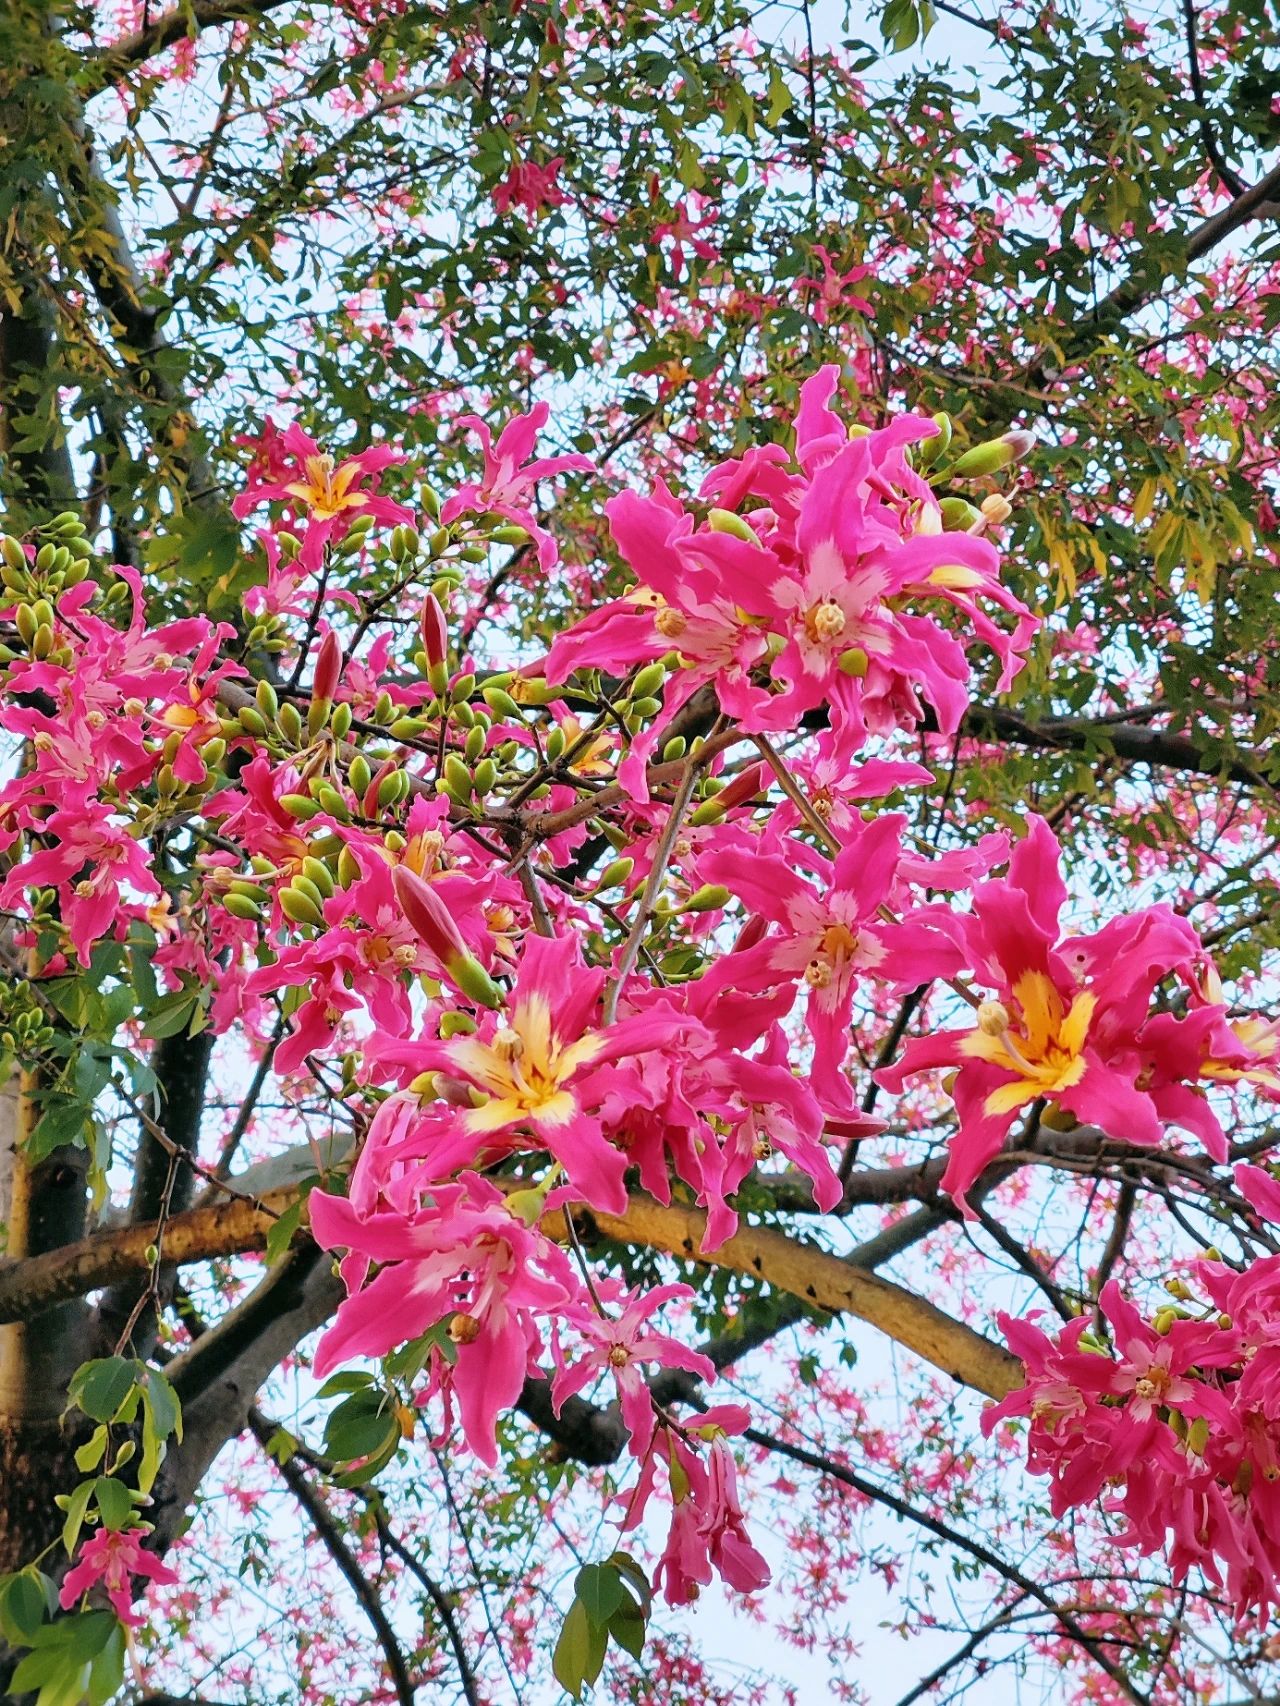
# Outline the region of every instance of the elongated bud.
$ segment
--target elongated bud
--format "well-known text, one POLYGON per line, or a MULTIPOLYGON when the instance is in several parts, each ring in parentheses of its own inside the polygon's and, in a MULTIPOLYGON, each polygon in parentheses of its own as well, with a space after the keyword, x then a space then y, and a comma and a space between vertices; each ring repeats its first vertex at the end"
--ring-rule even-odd
POLYGON ((764 774, 764 764, 757 764, 749 766, 727 783, 716 797, 718 803, 726 812, 752 799, 762 790, 764 774))
POLYGON ((339 683, 341 668, 341 648, 336 632, 330 629, 322 642, 317 656, 312 687, 312 696, 314 700, 327 703, 332 701, 339 683))
POLYGON ((445 664, 448 650, 448 635, 446 617, 438 600, 429 591, 424 600, 420 623, 422 642, 430 667, 445 664))
POLYGON ((1034 446, 1034 435, 1024 430, 1013 430, 1000 437, 972 447, 958 458, 951 471, 954 476, 965 478, 992 474, 1027 455, 1034 446))
POLYGON ((503 997, 500 989, 468 949, 451 915, 431 885, 406 866, 398 866, 393 873, 393 885, 404 916, 424 944, 444 968, 451 981, 465 994, 480 1005, 496 1008, 502 1005, 503 997))
POLYGON ((695 891, 684 904, 682 910, 686 912, 698 912, 718 910, 726 906, 731 898, 731 892, 722 885, 707 884, 695 891))
POLYGON ((745 519, 733 512, 720 508, 711 508, 708 517, 708 524, 713 531, 727 534, 747 542, 759 545, 760 541, 745 519))

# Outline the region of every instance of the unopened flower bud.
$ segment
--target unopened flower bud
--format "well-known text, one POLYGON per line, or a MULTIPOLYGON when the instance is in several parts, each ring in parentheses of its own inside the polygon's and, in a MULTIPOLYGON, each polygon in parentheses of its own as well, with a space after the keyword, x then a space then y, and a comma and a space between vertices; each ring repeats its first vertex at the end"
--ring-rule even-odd
POLYGON ((423 647, 430 667, 442 665, 446 662, 448 647, 448 634, 446 617, 438 600, 429 591, 424 600, 420 621, 420 630, 423 647))

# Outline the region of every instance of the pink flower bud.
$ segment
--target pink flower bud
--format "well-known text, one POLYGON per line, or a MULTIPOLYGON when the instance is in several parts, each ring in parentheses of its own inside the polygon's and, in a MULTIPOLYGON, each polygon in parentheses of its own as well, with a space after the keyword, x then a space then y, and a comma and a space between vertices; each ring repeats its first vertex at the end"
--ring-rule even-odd
POLYGON ((322 642, 317 656, 312 688, 313 700, 325 702, 332 701, 340 679, 342 658, 340 643, 335 632, 330 629, 322 642))
POLYGON ((436 597, 428 591, 423 604, 420 626, 423 646, 430 666, 442 665, 447 658, 448 639, 446 616, 436 597))
POLYGON ((448 971, 469 956, 468 949, 452 917, 430 883, 402 864, 393 872, 393 886, 405 918, 425 945, 448 971))

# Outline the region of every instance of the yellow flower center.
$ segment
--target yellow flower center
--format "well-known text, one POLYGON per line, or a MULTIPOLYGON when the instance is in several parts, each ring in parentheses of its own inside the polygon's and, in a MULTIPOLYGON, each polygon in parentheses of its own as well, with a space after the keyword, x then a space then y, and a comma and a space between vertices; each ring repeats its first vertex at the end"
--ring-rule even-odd
POLYGON ((307 505, 318 519, 332 519, 346 510, 365 506, 368 497, 363 493, 348 490, 360 471, 352 462, 335 469, 334 459, 326 454, 318 454, 304 459, 305 480, 292 483, 285 488, 289 494, 307 505))
POLYGON ((1083 1051, 1097 999, 1091 992, 1076 996, 1068 1010, 1047 974, 1027 971, 1016 982, 1012 991, 1021 1013, 1022 1030, 1015 1030, 1011 1024, 995 1036, 982 1022, 991 1023, 997 1003, 984 1004, 977 1027, 960 1044, 960 1052, 969 1058, 981 1060, 1013 1075, 1013 1081, 995 1088, 986 1099, 983 1110, 989 1115, 1008 1113, 1039 1098, 1051 1097, 1079 1083, 1086 1069, 1083 1051))
POLYGON ((530 995, 513 1009, 508 1022, 498 1029, 488 1044, 470 1036, 455 1043, 452 1052, 455 1065, 490 1098, 465 1116, 468 1128, 475 1132, 500 1130, 534 1117, 542 1124, 566 1124, 577 1115, 576 1099, 564 1087, 574 1074, 598 1054, 603 1040, 596 1032, 565 1046, 553 1029, 549 1004, 543 995, 530 995))
POLYGON ((831 600, 815 604, 806 614, 805 625, 808 636, 813 642, 827 642, 838 638, 844 633, 847 619, 844 610, 831 600))

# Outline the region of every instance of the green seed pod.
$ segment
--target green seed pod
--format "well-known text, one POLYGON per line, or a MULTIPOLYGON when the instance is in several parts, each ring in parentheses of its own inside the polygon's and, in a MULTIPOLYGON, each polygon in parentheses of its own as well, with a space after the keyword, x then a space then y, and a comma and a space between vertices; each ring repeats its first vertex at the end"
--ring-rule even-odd
POLYGON ((1010 464, 1015 458, 1015 449, 1003 437, 983 442, 971 447, 958 458, 949 471, 954 478, 973 478, 994 474, 1010 464))
POLYGON ((494 542, 507 545, 520 546, 528 543, 530 536, 525 528, 513 523, 507 523, 497 527, 491 532, 491 537, 494 542))
POLYGON ((273 685, 264 679, 257 683, 255 694, 256 706, 264 718, 274 721, 278 714, 280 706, 278 695, 273 685))
POLYGON ((6 565, 11 569, 25 574, 28 569, 28 558, 20 541, 11 535, 4 535, 0 542, 0 552, 6 565))
POLYGON ((261 897, 261 889, 259 885, 244 878, 237 878, 230 881, 226 893, 239 894, 246 898, 256 901, 261 897))
POLYGON ((312 883, 323 898, 331 897, 335 891, 335 885, 332 873, 323 861, 311 855, 303 857, 301 870, 303 875, 312 883))
POLYGON ((461 992, 476 1004, 495 1009, 503 1006, 504 998, 502 991, 485 970, 481 963, 466 954, 454 962, 450 969, 451 978, 461 992))
POLYGON ((241 728, 246 734, 257 737, 265 736, 267 729, 267 723, 259 711, 255 707, 243 706, 237 711, 237 719, 241 728))
POLYGON ((53 628, 55 620, 55 612, 49 601, 45 598, 39 598, 32 604, 32 611, 38 626, 53 628))
POLYGON ((522 720, 521 709, 505 688, 489 686, 482 689, 482 696, 486 704, 495 715, 507 719, 522 720))
POLYGON ((433 557, 438 556, 451 544, 451 532, 446 528, 438 528, 430 534, 428 541, 428 551, 433 557))
POLYGON ((496 756, 501 764, 510 764, 521 750, 518 741, 509 739, 501 743, 496 749, 496 756))
POLYGON ((330 726, 334 738, 339 741, 345 740, 350 731, 353 719, 353 712, 351 703, 344 701, 335 708, 330 719, 330 726))
POLYGON ((708 515, 708 524, 713 531, 731 535, 745 542, 759 544, 759 539, 744 519, 735 513, 721 508, 712 508, 708 515))
POLYGON ((427 726, 427 719, 419 716, 401 716, 391 723, 389 731, 392 736, 399 740, 408 740, 415 739, 422 734, 427 726))
POLYGON ((423 483, 419 490, 420 501, 425 512, 432 520, 438 520, 442 504, 442 500, 438 492, 428 483, 423 483))
POLYGON ((385 810, 398 802, 409 790, 410 780, 406 772, 398 768, 388 773, 379 784, 377 795, 377 806, 379 810, 385 810))
POLYGON ((476 677, 472 672, 458 677, 451 688, 451 698, 455 704, 464 703, 470 699, 475 690, 476 684, 476 677))
POLYGON ((84 530, 82 519, 79 512, 74 510, 67 510, 59 513, 48 525, 47 532, 70 533, 82 534, 84 530))
POLYGON ((464 758, 469 763, 474 763, 478 761, 485 751, 485 729, 474 726, 468 733, 464 749, 464 758))
POLYGON ((359 862, 348 846, 343 844, 338 855, 337 868, 338 884, 345 889, 357 881, 361 873, 359 862))
POLYGON ((498 767, 493 759, 486 757, 475 766, 474 777, 474 785, 476 794, 481 797, 486 797, 497 783, 498 767))
POLYGON ((37 552, 35 560, 35 570, 42 574, 52 568, 57 548, 52 543, 44 543, 37 552))
POLYGON ((371 784, 372 774, 370 766, 363 754, 357 754, 352 758, 348 771, 348 779, 353 790, 358 796, 363 796, 371 784))
POLYGON ((462 546, 459 554, 462 561, 472 564, 478 564, 484 562, 489 554, 486 546, 475 544, 462 546))
POLYGON ((452 718, 460 728, 470 730, 475 724, 475 714, 469 704, 461 703, 452 707, 451 714, 452 718))
POLYGON ((222 904, 225 910, 234 917, 247 922, 257 922, 261 920, 262 914, 259 904, 254 900, 243 894, 235 892, 229 892, 222 897, 222 904))
POLYGON ((702 827, 716 823, 724 818, 727 807, 718 799, 713 797, 700 805, 690 814, 689 823, 695 827, 702 827))
POLYGON ((41 625, 36 631, 31 643, 31 654, 36 659, 42 661, 48 658, 54 649, 54 637, 52 629, 41 625))
POLYGON ((662 701, 654 696, 633 699, 631 706, 631 714, 636 717, 645 718, 654 716, 661 708, 662 701))
POLYGON ((30 605, 22 604, 17 606, 14 619, 18 634, 25 644, 29 647, 34 640, 38 625, 30 605))
POLYGON ((285 739, 292 745, 296 746, 301 742, 303 731, 303 720, 296 706, 288 702, 280 704, 277 720, 277 724, 285 739))
POLYGON ((601 874, 595 886, 597 891, 601 891, 625 885, 634 868, 634 859, 630 857, 620 857, 610 862, 601 874))
POLYGON ((389 692, 384 691, 379 697, 373 708, 371 715, 371 720, 380 724, 389 723, 394 717, 396 710, 395 702, 389 692))
POLYGON ((731 891, 722 885, 706 884, 695 891, 684 904, 682 910, 686 912, 702 912, 723 909, 732 898, 731 891))
POLYGON ((306 875, 300 872, 294 877, 290 886, 295 893, 303 895, 312 902, 318 911, 322 911, 324 901, 327 897, 320 887, 306 875))
POLYGON ((567 746, 567 738, 563 728, 557 725, 551 728, 546 737, 545 748, 547 758, 552 764, 561 758, 567 746))
POLYGON ((473 782, 470 770, 457 755, 450 753, 445 760, 443 774, 449 791, 461 804, 469 801, 473 788, 473 782))
POLYGON ((666 742, 662 749, 661 756, 663 762, 675 762, 684 757, 687 749, 687 740, 682 736, 676 736, 666 742))
POLYGON ((86 558, 80 557, 72 560, 63 577, 63 585, 68 588, 81 584, 90 571, 90 561, 86 558))
POLYGON ((658 692, 665 682, 667 671, 662 661, 658 660, 646 666, 638 672, 631 686, 632 699, 648 698, 658 692))
POLYGON ((252 855, 249 862, 251 870, 258 876, 272 876, 276 874, 276 867, 271 859, 264 855, 252 855))
POLYGON ((346 801, 332 786, 322 783, 316 793, 321 809, 342 823, 350 822, 351 814, 346 801))
POLYGON ((200 756, 207 768, 213 770, 221 766, 227 751, 227 742, 218 736, 205 742, 200 749, 200 756))
POLYGON ((304 795, 290 793, 282 795, 280 799, 281 806, 290 816, 299 821, 306 821, 318 815, 322 808, 318 802, 304 795))
POLYGON ((72 559, 71 551, 64 545, 60 545, 56 548, 51 568, 51 574, 60 578, 70 566, 72 559))
POLYGON ((965 531, 982 520, 981 511, 965 500, 957 497, 948 497, 941 500, 940 511, 944 531, 965 531))
POLYGON ((323 915, 317 905, 307 896, 291 886, 280 891, 278 898, 280 908, 286 918, 295 923, 315 927, 322 927, 324 923, 323 915))

